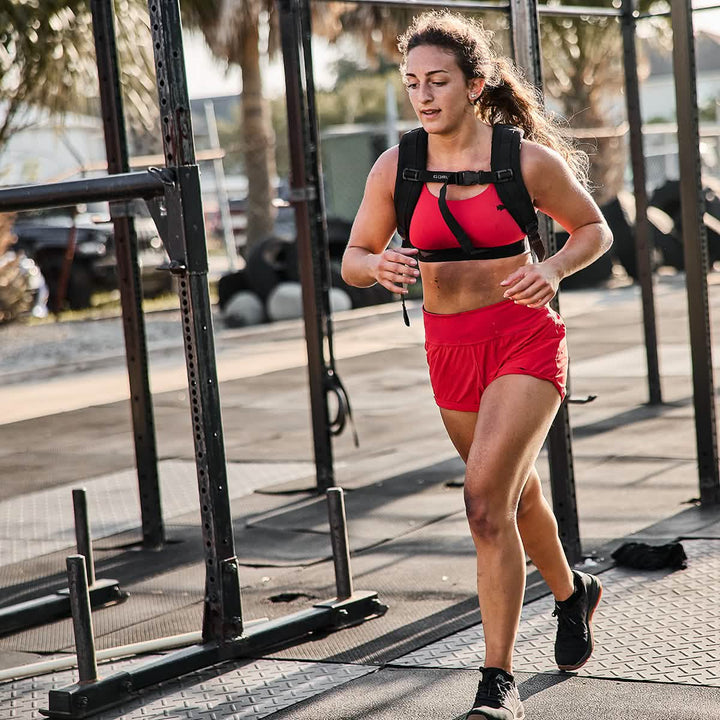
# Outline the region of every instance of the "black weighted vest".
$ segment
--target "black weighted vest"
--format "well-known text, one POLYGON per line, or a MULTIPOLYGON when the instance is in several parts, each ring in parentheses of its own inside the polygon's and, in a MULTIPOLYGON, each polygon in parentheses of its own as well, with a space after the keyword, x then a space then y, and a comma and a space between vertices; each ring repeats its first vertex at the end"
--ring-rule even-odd
POLYGON ((458 241, 458 248, 422 252, 420 259, 427 261, 447 261, 506 257, 522 253, 525 248, 524 240, 509 245, 490 248, 475 248, 470 239, 450 212, 445 197, 448 184, 467 185, 493 183, 504 206, 527 236, 532 251, 540 262, 547 255, 539 233, 537 214, 523 180, 520 168, 520 146, 523 132, 515 126, 497 123, 493 128, 490 171, 460 171, 456 172, 430 171, 426 170, 428 136, 424 128, 417 128, 405 134, 400 140, 398 164, 394 197, 398 233, 403 239, 403 246, 409 247, 409 229, 414 209, 419 199, 423 184, 429 182, 442 182, 439 200, 441 214, 458 241))

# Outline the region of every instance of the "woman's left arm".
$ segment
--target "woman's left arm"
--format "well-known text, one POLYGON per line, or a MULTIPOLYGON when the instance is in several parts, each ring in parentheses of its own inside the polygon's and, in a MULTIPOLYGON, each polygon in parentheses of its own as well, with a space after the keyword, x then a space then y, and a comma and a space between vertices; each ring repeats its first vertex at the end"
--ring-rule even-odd
POLYGON ((548 303, 555 295, 561 280, 587 266, 607 251, 612 245, 612 234, 596 203, 578 181, 563 158, 556 152, 542 145, 523 141, 521 156, 521 165, 524 181, 535 206, 560 224, 569 234, 568 240, 559 251, 542 262, 523 266, 500 282, 506 289, 505 296, 520 304, 532 307, 540 307, 548 303))

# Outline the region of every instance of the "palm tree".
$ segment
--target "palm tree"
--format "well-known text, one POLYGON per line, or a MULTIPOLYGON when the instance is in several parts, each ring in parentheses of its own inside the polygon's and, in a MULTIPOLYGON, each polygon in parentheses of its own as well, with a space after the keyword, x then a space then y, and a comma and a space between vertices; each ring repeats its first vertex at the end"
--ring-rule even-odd
MULTIPOLYGON (((98 82, 94 51, 91 15, 86 0, 44 0, 32 3, 2 0, 0 4, 0 154, 13 133, 32 123, 32 109, 43 108, 53 113, 63 113, 67 111, 97 113, 98 82)), ((138 0, 115 0, 118 40, 120 51, 125 104, 130 127, 158 133, 155 129, 159 115, 156 108, 155 76, 146 4, 138 0)))

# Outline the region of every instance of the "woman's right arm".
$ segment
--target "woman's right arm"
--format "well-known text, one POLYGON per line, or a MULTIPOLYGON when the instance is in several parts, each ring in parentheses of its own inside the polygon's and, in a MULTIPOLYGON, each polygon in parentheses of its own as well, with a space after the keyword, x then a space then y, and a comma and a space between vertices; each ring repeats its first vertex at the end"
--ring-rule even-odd
POLYGON ((413 257, 418 251, 412 248, 387 249, 396 227, 396 217, 393 196, 398 158, 398 147, 393 147, 382 154, 373 166, 368 177, 362 202, 353 224, 348 245, 344 253, 342 264, 342 276, 347 284, 358 287, 369 287, 378 283, 392 292, 402 294, 408 293, 402 285, 415 283, 418 275, 417 262, 413 257))

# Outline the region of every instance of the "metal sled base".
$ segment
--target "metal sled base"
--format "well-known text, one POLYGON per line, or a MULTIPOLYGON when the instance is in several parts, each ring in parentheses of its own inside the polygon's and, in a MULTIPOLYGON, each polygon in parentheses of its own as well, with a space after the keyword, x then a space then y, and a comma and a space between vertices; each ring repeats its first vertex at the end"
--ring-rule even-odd
POLYGON ((378 600, 377 592, 361 591, 344 600, 333 599, 316 604, 311 608, 250 628, 241 637, 226 643, 214 641, 184 649, 167 655, 159 660, 92 682, 78 683, 49 692, 49 709, 39 711, 52 719, 85 718, 130 699, 141 689, 182 675, 227 661, 258 654, 273 647, 289 644, 315 632, 328 632, 353 625, 383 614, 388 608, 378 600))

